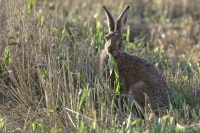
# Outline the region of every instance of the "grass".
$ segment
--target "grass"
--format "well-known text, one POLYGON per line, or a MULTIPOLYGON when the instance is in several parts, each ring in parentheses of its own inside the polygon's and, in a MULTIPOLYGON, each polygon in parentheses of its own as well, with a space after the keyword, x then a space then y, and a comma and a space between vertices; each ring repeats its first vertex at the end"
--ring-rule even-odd
MULTIPOLYGON (((1 0, 0 5, 1 30, 0 33, 0 51, 1 55, 0 70, 0 132, 29 132, 33 133, 40 132, 120 132, 196 132, 200 130, 200 91, 199 87, 200 79, 199 51, 199 12, 200 7, 199 0, 183 1, 164 1, 159 3, 158 1, 134 1, 126 0, 119 2, 96 0, 95 4, 88 0, 84 2, 78 1, 62 1, 22 0, 17 2, 1 0), (128 25, 125 36, 126 50, 129 53, 134 54, 147 59, 155 65, 163 75, 173 92, 176 106, 174 110, 170 109, 168 115, 161 117, 154 117, 147 106, 144 119, 138 118, 133 116, 127 104, 124 94, 111 94, 109 83, 101 84, 99 65, 99 55, 104 46, 104 36, 108 32, 105 22, 105 15, 102 8, 102 3, 108 7, 115 18, 128 3, 132 6, 132 10, 129 16, 128 25)), ((110 69, 117 71, 115 64, 111 63, 110 69)))

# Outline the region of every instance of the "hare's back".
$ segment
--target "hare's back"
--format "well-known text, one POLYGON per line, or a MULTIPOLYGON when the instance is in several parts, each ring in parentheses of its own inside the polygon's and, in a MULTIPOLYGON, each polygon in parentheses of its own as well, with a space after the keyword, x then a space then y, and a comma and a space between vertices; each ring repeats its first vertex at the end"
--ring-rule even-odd
POLYGON ((160 75, 158 71, 153 64, 148 61, 145 59, 134 55, 130 55, 130 54, 123 52, 125 53, 121 53, 115 57, 116 62, 118 66, 119 71, 125 71, 125 70, 129 72, 130 75, 133 71, 134 74, 139 73, 141 73, 146 76, 149 75, 158 75, 156 76, 160 75))
POLYGON ((139 82, 143 82, 148 88, 152 88, 149 90, 154 91, 151 89, 154 89, 156 91, 162 89, 168 90, 169 89, 164 78, 159 72, 155 66, 148 61, 142 58, 138 57, 134 55, 130 55, 126 53, 121 53, 121 54, 116 57, 115 56, 116 64, 117 62, 120 77, 124 79, 127 84, 128 85, 133 84, 139 82))

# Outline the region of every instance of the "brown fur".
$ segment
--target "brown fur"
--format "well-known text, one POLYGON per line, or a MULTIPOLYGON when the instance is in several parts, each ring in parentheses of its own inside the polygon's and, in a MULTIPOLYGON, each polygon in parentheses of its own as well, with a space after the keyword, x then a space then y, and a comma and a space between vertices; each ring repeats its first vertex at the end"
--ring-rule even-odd
MULTIPOLYGON (((144 92, 148 97, 151 103, 152 108, 155 109, 157 108, 157 105, 159 105, 159 108, 168 108, 169 102, 169 100, 172 104, 172 106, 174 106, 174 102, 172 96, 171 90, 167 85, 166 81, 165 80, 155 67, 148 61, 142 58, 138 57, 134 55, 131 55, 125 52, 125 46, 121 39, 121 32, 120 30, 122 27, 119 27, 119 22, 118 21, 124 22, 125 23, 121 23, 123 27, 124 26, 126 22, 123 18, 124 13, 127 17, 129 7, 127 7, 123 13, 122 11, 122 16, 119 17, 117 22, 118 24, 117 28, 121 28, 116 30, 118 31, 110 31, 109 30, 110 34, 105 36, 106 40, 105 49, 101 52, 100 67, 101 71, 102 70, 109 65, 108 64, 109 53, 113 55, 115 59, 116 63, 118 67, 119 75, 120 79, 125 81, 125 91, 128 95, 129 93, 133 99, 137 101, 142 108, 144 108, 145 104, 145 97, 144 92)), ((109 70, 105 70, 103 74, 103 79, 106 80, 106 76, 107 77, 111 79, 111 86, 114 90, 114 86, 115 76, 113 71, 111 75, 109 75, 109 70)), ((112 22, 108 23, 108 25, 113 27, 114 24, 112 22)), ((108 12, 104 6, 104 8, 106 13, 109 13, 108 12)), ((108 16, 107 14, 108 22, 109 20, 108 16)))

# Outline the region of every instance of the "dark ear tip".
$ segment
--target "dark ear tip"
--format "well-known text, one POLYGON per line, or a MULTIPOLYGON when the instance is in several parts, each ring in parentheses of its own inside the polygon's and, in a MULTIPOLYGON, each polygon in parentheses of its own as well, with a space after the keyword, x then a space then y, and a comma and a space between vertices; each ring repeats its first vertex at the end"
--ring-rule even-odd
POLYGON ((128 5, 127 8, 128 10, 130 7, 130 5, 128 5))

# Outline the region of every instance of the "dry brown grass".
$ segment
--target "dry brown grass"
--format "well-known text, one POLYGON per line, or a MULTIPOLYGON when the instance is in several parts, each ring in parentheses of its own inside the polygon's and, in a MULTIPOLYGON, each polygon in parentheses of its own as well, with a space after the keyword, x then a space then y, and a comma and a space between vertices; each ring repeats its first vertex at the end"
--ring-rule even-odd
MULTIPOLYGON (((109 114, 111 114, 110 108, 111 100, 111 96, 109 92, 102 93, 103 88, 99 83, 99 53, 101 46, 96 45, 94 37, 90 35, 89 26, 94 27, 94 15, 99 14, 98 19, 102 24, 102 30, 106 24, 104 13, 102 9, 102 5, 106 5, 115 18, 127 4, 131 5, 133 10, 130 14, 128 23, 131 29, 130 40, 137 43, 137 39, 144 38, 140 43, 149 44, 151 50, 161 45, 171 59, 167 63, 172 68, 161 69, 168 82, 175 88, 186 87, 186 93, 196 101, 200 95, 199 84, 200 84, 198 68, 190 66, 190 61, 196 60, 199 63, 200 35, 200 2, 197 0, 180 0, 174 1, 172 0, 159 2, 155 0, 138 0, 134 1, 128 0, 119 1, 93 0, 78 1, 70 0, 49 1, 37 0, 32 13, 27 14, 27 0, 16 1, 10 0, 0 0, 0 57, 2 68, 0 80, 0 91, 5 95, 0 97, 2 101, 0 105, 1 115, 6 117, 8 125, 10 131, 16 130, 23 131, 28 131, 30 122, 34 122, 38 124, 41 118, 46 118, 46 126, 49 131, 52 127, 61 128, 65 131, 76 132, 77 126, 77 117, 80 112, 79 107, 83 95, 86 95, 81 110, 85 125, 91 125, 94 121, 97 122, 97 131, 102 132, 101 127, 105 128, 112 122, 109 114), (61 35, 61 32, 63 29, 76 28, 69 32, 70 36, 61 35), (8 49, 10 58, 13 59, 11 63, 4 60, 6 49, 8 49), (181 64, 185 59, 187 63, 182 70, 176 63, 181 64), (44 25, 41 25, 41 18, 44 17, 44 25), (88 23, 87 27, 83 28, 84 21, 88 23), (185 77, 188 73, 189 74, 185 86, 185 77), (83 37, 78 36, 80 31, 80 33, 83 37), (54 109, 54 113, 49 112, 54 109), (58 32, 54 33, 55 28, 58 32), (79 33, 75 34, 76 30, 79 33), (100 98, 100 100, 95 99, 100 98)), ((121 107, 115 117, 115 124, 121 124, 128 116, 122 109, 127 107, 121 107)), ((147 54, 142 54, 139 52, 132 54, 140 54, 154 63, 159 67, 164 61, 156 60, 147 54)), ((180 114, 184 111, 181 107, 177 107, 180 114)), ((159 47, 156 52, 159 54, 159 47)), ((134 52, 128 49, 126 51, 134 52)))

